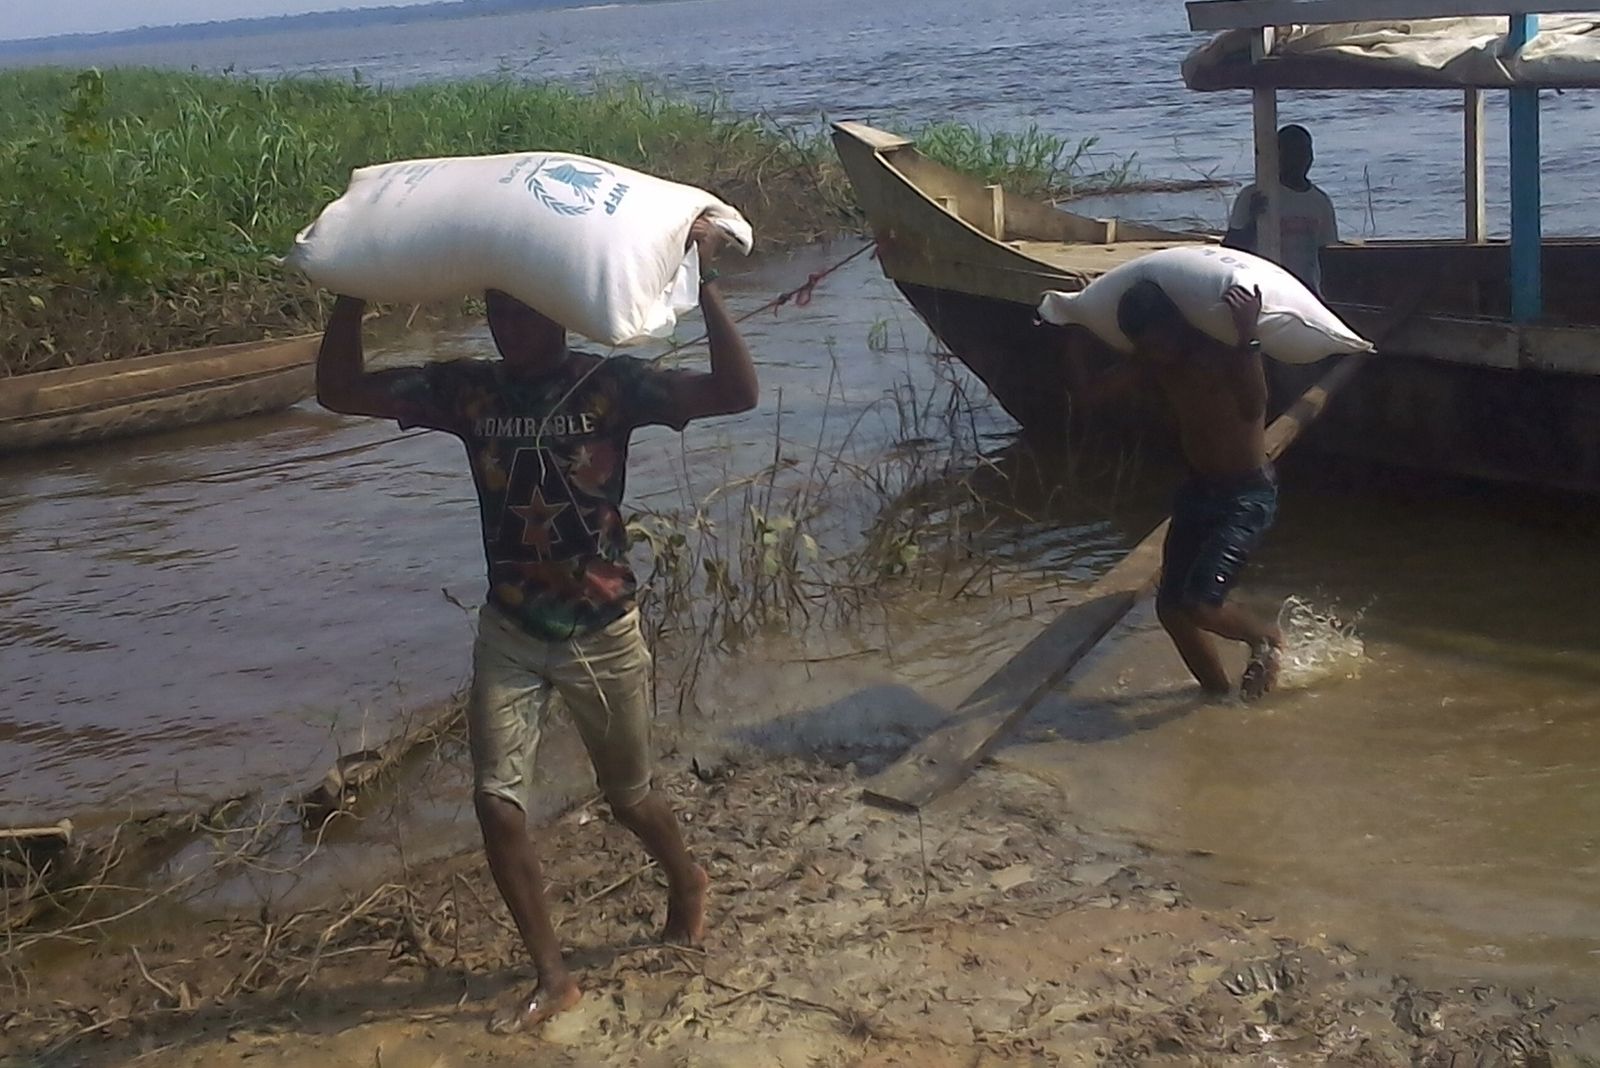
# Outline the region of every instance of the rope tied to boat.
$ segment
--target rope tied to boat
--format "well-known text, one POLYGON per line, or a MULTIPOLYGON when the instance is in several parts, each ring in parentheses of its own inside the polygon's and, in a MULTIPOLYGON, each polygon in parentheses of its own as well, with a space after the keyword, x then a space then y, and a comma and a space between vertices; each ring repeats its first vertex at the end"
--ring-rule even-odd
MULTIPOLYGON (((830 266, 810 274, 802 285, 779 296, 769 303, 771 309, 775 312, 786 304, 791 302, 797 307, 805 307, 811 304, 816 288, 820 282, 869 251, 876 253, 877 241, 869 241, 854 252, 830 266)), ((742 322, 768 308, 763 308, 735 321, 742 322)))
MULTIPOLYGON (((761 306, 734 318, 735 323, 743 323, 769 311, 775 314, 783 307, 791 303, 798 307, 810 306, 818 285, 828 277, 870 251, 876 259, 877 240, 870 240, 849 255, 822 270, 812 272, 802 284, 779 294, 761 306)), ((665 352, 650 362, 658 363, 684 350, 706 342, 710 334, 703 334, 693 340, 674 344, 665 352)))

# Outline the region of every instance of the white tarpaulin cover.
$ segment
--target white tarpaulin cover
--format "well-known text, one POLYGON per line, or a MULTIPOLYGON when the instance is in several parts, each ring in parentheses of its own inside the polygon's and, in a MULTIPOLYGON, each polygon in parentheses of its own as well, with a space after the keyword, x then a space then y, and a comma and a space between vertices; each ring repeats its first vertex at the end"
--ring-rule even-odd
POLYGON ((1540 16, 1538 33, 1514 57, 1503 56, 1507 18, 1463 18, 1279 27, 1271 57, 1252 64, 1250 31, 1227 31, 1190 53, 1181 69, 1188 88, 1203 91, 1274 86, 1280 88, 1509 88, 1519 86, 1550 88, 1600 87, 1600 15, 1540 16))

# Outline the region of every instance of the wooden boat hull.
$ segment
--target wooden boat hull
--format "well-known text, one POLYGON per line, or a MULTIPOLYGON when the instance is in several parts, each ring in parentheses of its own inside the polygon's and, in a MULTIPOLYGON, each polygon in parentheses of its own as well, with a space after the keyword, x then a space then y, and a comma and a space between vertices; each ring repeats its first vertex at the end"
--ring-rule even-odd
MULTIPOLYGON (((1331 305, 1356 328, 1372 334, 1385 314, 1370 302, 1381 293, 1392 299, 1420 277, 1430 279, 1428 299, 1307 435, 1305 447, 1429 471, 1600 492, 1600 320, 1576 287, 1567 299, 1553 287, 1567 325, 1514 326, 1492 316, 1503 297, 1490 283, 1503 256, 1491 248, 1459 257, 1451 243, 1394 243, 1390 246, 1342 247, 1323 259, 1331 305), (1388 280, 1373 277, 1374 267, 1388 271, 1388 280)), ((1082 431, 1135 437, 1152 446, 1172 441, 1170 417, 1157 401, 1097 409, 1081 403, 1079 386, 1118 357, 1085 331, 1040 328, 1034 310, 1046 290, 1076 291, 1113 266, 1162 247, 1215 240, 1207 235, 1170 232, 1117 220, 1089 220, 1047 205, 1014 202, 1003 194, 919 156, 909 141, 857 124, 837 124, 834 142, 880 244, 880 263, 940 341, 972 370, 1030 435, 1058 438, 1082 431)), ((1600 242, 1565 242, 1546 253, 1560 262, 1556 275, 1581 288, 1600 266, 1600 242)), ((1267 362, 1275 407, 1281 410, 1325 369, 1267 362)))
POLYGON ((314 393, 314 364, 319 338, 313 335, 272 341, 243 343, 132 358, 0 379, 0 454, 89 443, 281 410, 314 393))
MULTIPOLYGON (((1600 378, 1558 373, 1539 373, 1389 356, 1369 362, 1306 436, 1303 447, 1394 466, 1590 493, 1600 492, 1600 378)), ((982 380, 1005 409, 1033 436, 1059 441, 1085 434, 1161 449, 1176 444, 1169 416, 1160 403, 1092 409, 1074 403, 1074 376, 1116 358, 1086 335, 1053 346, 1043 343, 1028 305, 901 284, 899 288, 938 337, 982 380)), ((1321 364, 1293 366, 1268 362, 1272 412, 1281 412, 1327 369, 1321 364)))

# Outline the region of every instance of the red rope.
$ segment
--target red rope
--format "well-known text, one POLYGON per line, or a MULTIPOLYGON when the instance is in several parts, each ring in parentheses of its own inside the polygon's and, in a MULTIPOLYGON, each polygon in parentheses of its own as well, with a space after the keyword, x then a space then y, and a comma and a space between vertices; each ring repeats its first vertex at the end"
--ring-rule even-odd
MULTIPOLYGON (((876 257, 877 242, 870 241, 853 253, 828 267, 810 274, 804 283, 779 295, 757 308, 735 318, 735 322, 742 323, 768 311, 776 312, 792 302, 796 307, 805 307, 811 304, 817 287, 822 281, 869 251, 876 257)), ((658 362, 684 349, 700 344, 708 340, 709 334, 703 334, 697 338, 681 344, 675 344, 653 362, 658 362)))
POLYGON ((798 307, 808 306, 812 301, 816 285, 825 277, 824 273, 818 271, 808 276, 807 282, 794 292, 793 303, 798 307))
POLYGON ((779 295, 765 305, 736 319, 737 322, 743 322, 768 310, 776 310, 791 302, 798 307, 808 306, 812 301, 817 286, 823 280, 869 251, 875 251, 876 241, 870 241, 850 255, 828 267, 816 272, 811 273, 803 284, 779 295))

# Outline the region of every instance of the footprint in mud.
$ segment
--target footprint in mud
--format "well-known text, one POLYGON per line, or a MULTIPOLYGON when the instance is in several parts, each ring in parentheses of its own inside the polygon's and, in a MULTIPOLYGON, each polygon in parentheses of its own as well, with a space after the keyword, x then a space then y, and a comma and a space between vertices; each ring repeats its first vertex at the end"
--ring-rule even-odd
POLYGON ((1300 965, 1291 959, 1281 958, 1275 960, 1257 961, 1236 969, 1233 974, 1221 978, 1221 985, 1231 994, 1241 997, 1265 993, 1279 993, 1298 985, 1300 977, 1300 965))

